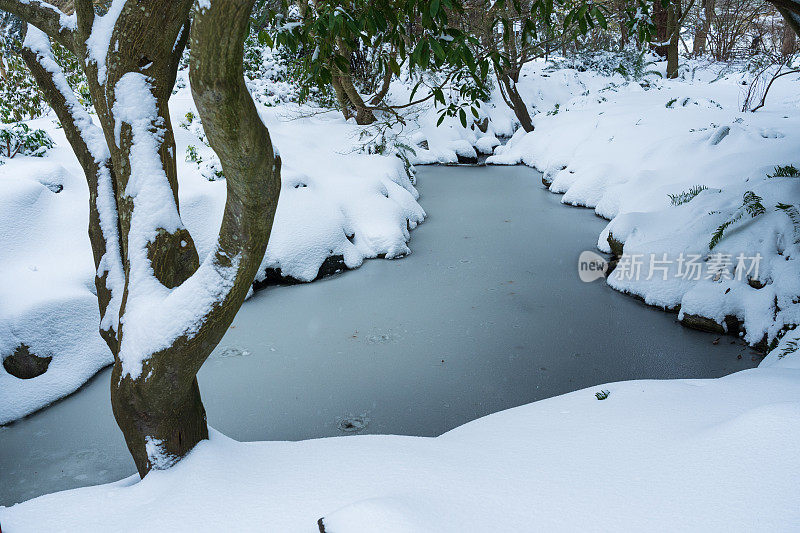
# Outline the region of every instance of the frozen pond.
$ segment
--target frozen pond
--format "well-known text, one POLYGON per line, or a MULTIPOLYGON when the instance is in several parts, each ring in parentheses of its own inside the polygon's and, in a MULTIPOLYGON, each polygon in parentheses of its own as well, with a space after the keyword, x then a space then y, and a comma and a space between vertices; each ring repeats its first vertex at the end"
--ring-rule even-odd
MULTIPOLYGON (((412 233, 412 256, 396 261, 371 260, 358 270, 307 285, 265 288, 245 303, 230 331, 200 373, 199 380, 210 425, 237 440, 293 440, 358 433, 388 433, 433 436, 489 413, 604 382, 631 379, 717 377, 755 365, 747 348, 727 337, 712 345, 716 336, 682 328, 674 317, 614 291, 601 282, 581 283, 576 270, 579 252, 593 249, 604 222, 588 210, 563 207, 559 197, 542 190, 539 174, 526 167, 421 167, 418 184, 429 219, 412 233)), ((6 505, 52 491, 116 480, 136 472, 111 414, 107 369, 74 395, 30 417, 0 429, 0 505, 6 505)))

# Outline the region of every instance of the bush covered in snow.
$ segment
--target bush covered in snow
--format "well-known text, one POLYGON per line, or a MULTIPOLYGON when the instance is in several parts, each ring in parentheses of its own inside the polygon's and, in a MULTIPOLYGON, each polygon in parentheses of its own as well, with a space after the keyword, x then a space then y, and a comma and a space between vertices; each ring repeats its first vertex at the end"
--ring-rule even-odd
POLYGON ((47 150, 53 147, 53 141, 46 131, 39 129, 31 129, 25 122, 19 122, 9 126, 0 126, 0 158, 12 159, 18 155, 25 155, 35 157, 43 157, 47 150))

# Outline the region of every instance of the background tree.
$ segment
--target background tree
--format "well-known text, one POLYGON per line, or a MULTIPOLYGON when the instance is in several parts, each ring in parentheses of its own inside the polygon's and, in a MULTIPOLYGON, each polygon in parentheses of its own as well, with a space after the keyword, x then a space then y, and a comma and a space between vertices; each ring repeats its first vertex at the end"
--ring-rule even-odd
POLYGON ((699 13, 697 18, 693 43, 693 55, 698 56, 702 55, 706 50, 708 35, 715 18, 716 0, 701 0, 699 13))
POLYGON ((459 0, 397 0, 374 2, 366 0, 346 1, 301 1, 294 15, 274 11, 272 28, 262 33, 262 41, 286 47, 291 53, 301 55, 308 85, 332 86, 345 118, 355 117, 359 125, 374 122, 377 111, 395 114, 401 109, 432 99, 442 105, 444 114, 461 116, 466 122, 465 107, 476 104, 480 97, 485 95, 480 89, 488 72, 488 58, 477 58, 472 52, 473 37, 457 27, 453 15, 464 10, 459 0), (400 75, 403 68, 409 73, 435 70, 437 75, 419 80, 428 86, 429 92, 415 100, 416 88, 409 102, 390 104, 385 101, 391 80, 400 75), (364 99, 354 82, 359 54, 368 57, 377 75, 376 92, 364 99), (459 103, 446 102, 445 90, 449 87, 454 88, 464 99, 459 103))
POLYGON ((280 163, 244 83, 242 55, 254 0, 218 0, 195 11, 191 30, 191 90, 210 144, 221 160, 227 180, 227 201, 215 249, 200 262, 195 246, 180 217, 174 140, 168 106, 180 59, 190 35, 192 0, 113 0, 106 11, 88 0, 52 4, 34 0, 0 0, 0 8, 28 22, 22 53, 46 99, 55 112, 84 171, 90 190, 89 233, 97 269, 96 283, 101 319, 100 331, 115 357, 111 386, 113 411, 141 476, 151 469, 168 467, 209 435, 196 377, 197 371, 223 336, 245 298, 266 249, 280 190, 280 163), (82 62, 100 128, 78 101, 52 53, 51 41, 61 45, 82 62))

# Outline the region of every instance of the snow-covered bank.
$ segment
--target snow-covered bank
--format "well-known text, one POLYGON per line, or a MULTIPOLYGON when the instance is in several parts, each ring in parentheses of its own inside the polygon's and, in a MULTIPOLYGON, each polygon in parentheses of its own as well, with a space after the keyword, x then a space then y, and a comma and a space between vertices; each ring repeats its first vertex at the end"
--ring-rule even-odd
MULTIPOLYGON (((19 156, 0 166, 0 305, 0 361, 26 346, 32 354, 43 358, 52 357, 46 372, 30 379, 18 379, 0 365, 0 424, 18 419, 76 390, 99 369, 111 363, 111 354, 98 333, 99 315, 95 293, 92 254, 87 234, 88 214, 88 191, 83 174, 61 130, 47 117, 32 122, 31 127, 45 129, 57 144, 43 159, 19 156)), ((347 268, 355 268, 368 258, 380 257, 395 258, 409 253, 410 230, 424 220, 425 213, 417 201, 418 196, 399 158, 357 153, 359 127, 345 123, 335 111, 294 119, 302 110, 287 106, 260 109, 283 159, 281 196, 269 245, 258 279, 283 276, 302 281, 314 280, 324 262, 334 256, 347 268)), ((201 175, 201 165, 183 159, 192 145, 202 158, 211 159, 211 151, 204 145, 198 121, 185 118, 188 112, 196 114, 183 71, 178 86, 183 86, 170 102, 178 152, 181 214, 203 258, 214 244, 225 203, 225 180, 210 181, 201 175)))
POLYGON ((386 436, 345 437, 297 442, 238 443, 216 433, 173 469, 152 472, 141 482, 135 477, 110 484, 47 495, 9 508, 0 508, 0 522, 9 533, 32 531, 170 530, 175 531, 317 531, 317 519, 323 516, 329 533, 371 532, 524 531, 604 530, 789 531, 800 522, 800 509, 797 505, 800 459, 794 451, 800 444, 800 370, 778 367, 743 371, 724 378, 707 380, 631 381, 595 387, 491 415, 434 438, 386 436), (596 392, 609 391, 607 399, 597 400, 596 392))
POLYGON ((550 111, 536 115, 534 133, 518 132, 506 146, 498 148, 487 164, 527 164, 542 171, 551 191, 563 194, 562 202, 594 208, 597 214, 612 221, 598 239, 599 249, 610 253, 609 234, 624 246, 624 256, 607 282, 616 289, 642 297, 647 304, 679 310, 685 323, 741 334, 750 344, 770 348, 781 331, 800 322, 800 217, 798 213, 800 177, 773 177, 778 166, 800 165, 796 150, 800 144, 800 118, 795 78, 784 77, 773 85, 766 108, 754 113, 740 111, 747 74, 719 75, 720 66, 704 67, 694 64, 681 80, 663 80, 652 75, 639 82, 572 71, 546 72, 541 65, 531 65, 526 79, 527 95, 550 111), (712 236, 726 223, 721 240, 711 249, 712 236), (582 91, 562 91, 571 85, 582 91), (529 89, 538 84, 538 93, 529 89))

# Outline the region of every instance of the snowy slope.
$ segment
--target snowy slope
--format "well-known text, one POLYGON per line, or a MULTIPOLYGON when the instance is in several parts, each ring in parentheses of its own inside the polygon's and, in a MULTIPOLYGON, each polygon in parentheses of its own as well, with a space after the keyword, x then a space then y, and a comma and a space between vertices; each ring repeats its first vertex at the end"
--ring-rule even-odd
POLYGON ((791 531, 800 523, 800 508, 797 504, 800 458, 795 451, 800 444, 800 370, 778 367, 749 370, 714 380, 632 381, 599 386, 487 416, 436 438, 388 436, 358 436, 295 442, 239 443, 216 433, 171 470, 151 472, 141 483, 136 476, 116 483, 47 495, 0 511, 4 531, 235 531, 317 532, 316 520, 323 516, 329 533, 377 532, 620 531, 791 531), (597 401, 595 392, 609 390, 608 399, 597 401))
POLYGON ((710 319, 724 329, 735 326, 750 344, 770 344, 784 327, 800 323, 800 227, 778 203, 799 205, 800 177, 766 177, 776 166, 799 165, 800 117, 796 92, 797 80, 784 76, 771 90, 767 107, 755 113, 740 112, 746 74, 719 75, 718 67, 696 67, 686 79, 664 80, 651 76, 643 84, 585 73, 558 71, 565 81, 576 77, 585 91, 559 94, 566 82, 557 80, 538 63, 528 68, 527 84, 538 77, 540 109, 553 109, 535 116, 535 132, 519 132, 486 162, 492 164, 528 164, 544 172, 551 191, 563 194, 563 203, 594 208, 598 215, 612 220, 597 242, 600 249, 609 253, 608 233, 625 245, 621 265, 607 281, 615 289, 641 296, 647 303, 665 308, 680 308, 682 319, 692 315, 710 319), (747 214, 730 226, 713 252, 708 245, 718 226, 735 217, 748 190, 761 197, 766 212, 754 219, 747 214), (669 195, 678 195, 696 186, 709 188, 687 203, 673 207, 669 195), (679 270, 681 257, 698 256, 702 275, 679 270), (721 276, 707 275, 716 254, 728 273, 721 276), (668 261, 668 271, 650 270, 651 256, 668 261), (631 267, 640 262, 641 275, 635 275, 631 267), (747 260, 737 269, 739 256, 747 260))
MULTIPOLYGON (((95 294, 92 254, 87 234, 88 214, 88 191, 83 174, 64 137, 47 116, 30 124, 48 131, 58 145, 43 159, 19 156, 0 167, 0 317, 0 360, 24 344, 37 356, 53 358, 46 373, 32 379, 20 380, 0 366, 0 424, 20 418, 77 389, 98 370, 112 362, 111 354, 98 334, 99 316, 95 294)), ((269 270, 304 282, 314 279, 326 258, 340 255, 346 267, 355 268, 367 258, 381 257, 394 258, 407 254, 411 230, 424 220, 425 212, 417 202, 418 195, 398 158, 356 153, 358 126, 345 123, 335 111, 298 119, 299 110, 283 107, 261 109, 275 144, 283 156, 282 190, 273 230, 259 279, 269 270)), ((225 203, 225 181, 207 181, 197 164, 183 160, 189 144, 208 158, 212 153, 200 140, 201 128, 179 128, 189 110, 197 114, 184 78, 181 89, 170 102, 177 145, 181 214, 203 258, 215 242, 225 203)))

